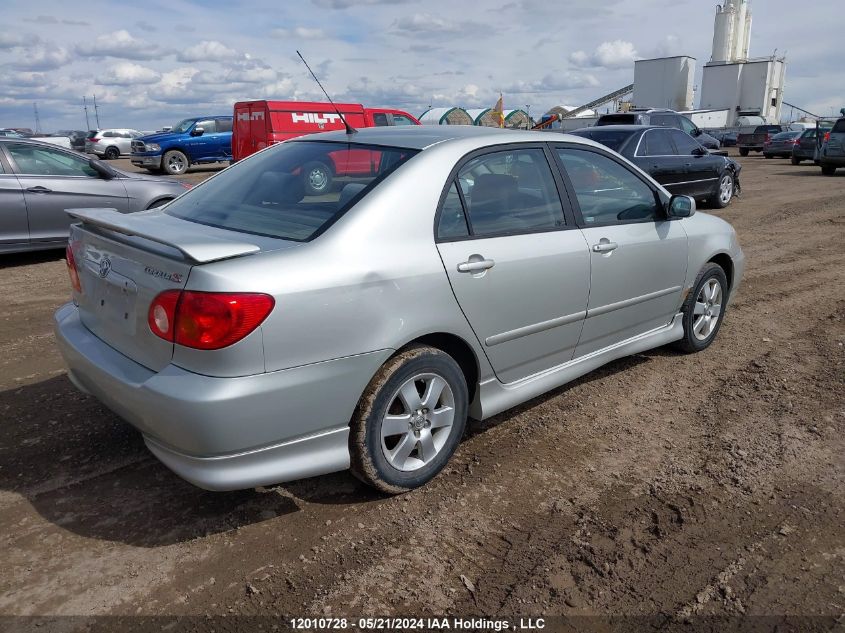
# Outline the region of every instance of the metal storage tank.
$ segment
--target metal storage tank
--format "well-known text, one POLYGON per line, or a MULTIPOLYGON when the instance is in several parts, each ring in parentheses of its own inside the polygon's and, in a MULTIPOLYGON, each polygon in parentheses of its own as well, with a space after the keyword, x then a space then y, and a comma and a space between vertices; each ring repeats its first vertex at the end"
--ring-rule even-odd
POLYGON ((422 114, 418 119, 423 125, 473 125, 473 118, 463 108, 455 107, 443 107, 441 108, 432 108, 422 114))

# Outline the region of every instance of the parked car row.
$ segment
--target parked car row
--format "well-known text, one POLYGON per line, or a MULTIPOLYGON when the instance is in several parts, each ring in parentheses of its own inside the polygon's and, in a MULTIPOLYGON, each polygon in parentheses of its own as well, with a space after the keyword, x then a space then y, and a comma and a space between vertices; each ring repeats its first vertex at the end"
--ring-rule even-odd
POLYGON ((699 128, 687 117, 675 111, 666 109, 649 109, 647 110, 638 110, 622 113, 607 114, 600 116, 595 124, 596 126, 617 125, 647 125, 679 129, 695 139, 701 145, 710 150, 720 149, 720 142, 716 139, 699 128))

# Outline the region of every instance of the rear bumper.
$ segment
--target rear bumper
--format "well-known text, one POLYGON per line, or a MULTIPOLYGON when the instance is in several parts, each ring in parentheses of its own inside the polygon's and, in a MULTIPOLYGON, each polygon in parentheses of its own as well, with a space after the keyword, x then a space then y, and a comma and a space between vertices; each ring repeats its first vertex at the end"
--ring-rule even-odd
POLYGON ((819 164, 823 166, 845 167, 845 156, 831 156, 822 154, 819 158, 819 164))
POLYGON ((151 155, 131 154, 131 163, 138 166, 157 169, 161 167, 162 158, 162 154, 151 155))
POLYGON ((55 328, 58 345, 68 367, 68 376, 77 387, 95 397, 143 433, 148 447, 161 461, 179 475, 198 486, 213 490, 231 490, 271 484, 342 470, 349 466, 348 424, 361 393, 374 373, 392 351, 384 350, 279 371, 236 378, 205 377, 171 365, 155 373, 124 356, 93 335, 81 322, 76 306, 68 303, 55 313, 55 328))

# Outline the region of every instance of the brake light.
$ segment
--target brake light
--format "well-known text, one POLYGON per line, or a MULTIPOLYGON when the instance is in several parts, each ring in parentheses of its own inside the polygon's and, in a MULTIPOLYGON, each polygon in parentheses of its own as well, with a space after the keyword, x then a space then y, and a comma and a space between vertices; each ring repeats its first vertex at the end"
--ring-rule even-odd
POLYGON ((800 144, 800 138, 795 138, 792 140, 792 144, 797 146, 798 145, 800 144))
POLYGON ((830 138, 831 132, 829 131, 825 133, 824 137, 824 141, 827 142, 831 139, 830 138))
POLYGON ((225 293, 169 290, 159 294, 153 301, 148 311, 148 323, 152 332, 163 339, 194 349, 213 350, 229 346, 243 339, 260 325, 273 309, 275 302, 272 296, 258 293, 225 293))
POLYGON ((69 243, 66 248, 66 262, 72 287, 78 293, 82 293, 81 282, 75 260, 72 245, 69 243))

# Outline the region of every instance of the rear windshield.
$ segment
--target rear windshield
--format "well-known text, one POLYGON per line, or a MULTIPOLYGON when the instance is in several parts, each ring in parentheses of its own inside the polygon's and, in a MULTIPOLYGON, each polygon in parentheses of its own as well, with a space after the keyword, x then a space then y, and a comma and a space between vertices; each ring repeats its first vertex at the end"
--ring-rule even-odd
POLYGON ((801 131, 791 131, 789 132, 784 132, 774 135, 771 140, 783 140, 797 137, 801 135, 801 131))
POLYGON ((168 205, 165 213, 193 222, 240 232, 296 241, 308 241, 319 234, 372 189, 380 181, 415 154, 416 150, 334 142, 295 141, 281 144, 238 163, 168 205))
POLYGON ((622 146, 632 134, 632 132, 611 130, 592 129, 572 132, 575 135, 585 137, 600 143, 613 150, 618 152, 622 146))
POLYGON ((605 125, 628 124, 636 124, 636 115, 632 114, 614 114, 610 115, 604 115, 600 117, 596 124, 597 125, 605 125))

